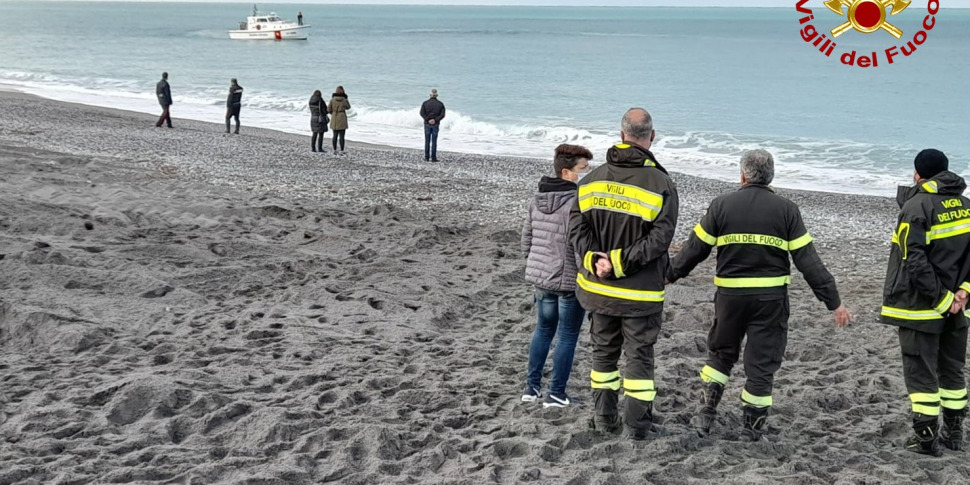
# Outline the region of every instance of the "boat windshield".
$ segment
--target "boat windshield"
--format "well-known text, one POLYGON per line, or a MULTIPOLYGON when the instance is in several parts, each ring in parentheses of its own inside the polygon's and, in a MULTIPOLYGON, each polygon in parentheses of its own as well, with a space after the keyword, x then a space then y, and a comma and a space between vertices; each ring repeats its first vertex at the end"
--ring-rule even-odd
POLYGON ((269 21, 277 22, 281 20, 279 17, 273 17, 269 18, 269 21))

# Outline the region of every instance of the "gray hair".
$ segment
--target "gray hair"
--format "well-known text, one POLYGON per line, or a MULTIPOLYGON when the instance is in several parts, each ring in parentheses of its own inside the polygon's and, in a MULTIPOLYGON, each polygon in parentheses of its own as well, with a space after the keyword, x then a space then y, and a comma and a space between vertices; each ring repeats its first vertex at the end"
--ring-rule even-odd
POLYGON ((774 175, 774 163, 772 155, 767 151, 763 149, 756 149, 745 152, 741 159, 741 170, 748 184, 768 185, 772 182, 774 175))
POLYGON ((628 110, 623 117, 621 123, 621 130, 628 137, 639 140, 649 140, 653 131, 653 124, 651 115, 645 109, 636 107, 628 110))

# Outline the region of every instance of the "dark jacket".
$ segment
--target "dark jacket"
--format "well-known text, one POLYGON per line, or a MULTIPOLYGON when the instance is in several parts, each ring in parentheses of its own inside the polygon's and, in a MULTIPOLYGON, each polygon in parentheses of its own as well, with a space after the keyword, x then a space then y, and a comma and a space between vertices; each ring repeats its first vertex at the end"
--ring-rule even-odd
POLYGON ((954 172, 945 171, 914 187, 901 187, 897 199, 901 209, 892 241, 881 313, 883 323, 931 333, 940 333, 957 289, 970 290, 968 279, 970 256, 970 201, 962 195, 967 186, 965 180, 954 172))
POLYGON ((591 312, 617 316, 635 317, 652 315, 662 310, 664 298, 664 271, 668 262, 667 250, 674 234, 678 213, 678 198, 676 188, 666 172, 649 150, 630 144, 618 144, 607 151, 606 163, 596 168, 580 181, 577 203, 573 204, 570 221, 570 238, 582 262, 577 279, 577 297, 584 308, 591 312), (595 275, 595 252, 606 253, 613 267, 613 274, 601 279, 595 275))
POLYGON ((311 114, 310 126, 313 133, 327 132, 329 120, 327 116, 327 107, 321 95, 313 95, 308 102, 311 114))
POLYGON ((156 95, 159 103, 162 107, 166 107, 172 105, 173 101, 171 96, 170 87, 166 79, 162 79, 157 83, 156 88, 156 95))
POLYGON ((527 256, 525 276, 527 281, 542 289, 567 292, 575 291, 577 271, 577 257, 568 237, 570 212, 577 196, 577 185, 570 181, 558 178, 544 176, 539 183, 538 192, 530 205, 525 221, 522 233, 522 247, 527 256))
POLYGON ((691 235, 681 252, 672 260, 667 272, 667 279, 672 282, 687 275, 695 266, 708 257, 713 247, 717 247, 717 264, 715 282, 720 292, 731 294, 785 293, 791 280, 789 254, 813 290, 817 298, 826 304, 828 310, 834 310, 842 304, 834 279, 825 267, 817 253, 796 204, 774 193, 772 189, 763 185, 747 185, 736 191, 716 198, 691 235))
POLYGON ((241 99, 243 91, 243 88, 237 84, 235 84, 230 86, 228 95, 227 100, 227 108, 237 108, 241 107, 241 99))
POLYGON ((435 125, 439 125, 441 121, 445 116, 446 112, 444 104, 434 97, 425 101, 422 105, 420 110, 420 114, 426 125, 430 119, 435 119, 435 125))
POLYGON ((351 108, 347 95, 343 94, 334 93, 328 107, 328 112, 332 114, 330 125, 331 129, 336 131, 348 129, 348 119, 346 111, 351 108))

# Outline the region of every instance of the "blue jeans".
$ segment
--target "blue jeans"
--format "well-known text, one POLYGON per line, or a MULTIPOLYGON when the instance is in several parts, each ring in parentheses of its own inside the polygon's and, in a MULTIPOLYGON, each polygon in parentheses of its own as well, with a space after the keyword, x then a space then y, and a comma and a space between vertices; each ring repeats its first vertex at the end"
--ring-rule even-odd
POLYGON ((439 129, 439 124, 431 125, 426 123, 424 124, 425 142, 425 159, 429 159, 436 160, 436 154, 437 140, 439 129))
POLYGON ((559 337, 553 356, 553 365, 552 382, 549 389, 551 394, 561 396, 565 394, 566 385, 570 375, 573 362, 575 349, 585 313, 573 292, 559 292, 535 288, 535 300, 538 312, 538 321, 530 347, 527 384, 532 387, 540 389, 543 368, 553 339, 558 331, 559 337))

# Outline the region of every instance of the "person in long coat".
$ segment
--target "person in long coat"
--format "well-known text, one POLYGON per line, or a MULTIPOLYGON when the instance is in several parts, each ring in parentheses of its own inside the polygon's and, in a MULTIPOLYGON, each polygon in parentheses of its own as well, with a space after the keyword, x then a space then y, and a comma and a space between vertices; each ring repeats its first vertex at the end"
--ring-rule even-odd
POLYGON ((351 108, 348 98, 342 86, 338 86, 333 94, 327 110, 331 115, 330 127, 333 131, 333 136, 332 143, 335 154, 339 143, 340 151, 344 152, 345 136, 345 132, 348 128, 348 120, 346 111, 351 108))
POLYGON ((315 90, 309 101, 309 106, 311 114, 310 124, 312 133, 311 146, 313 152, 324 152, 323 146, 324 136, 328 129, 327 105, 323 99, 322 94, 320 90, 315 90))

